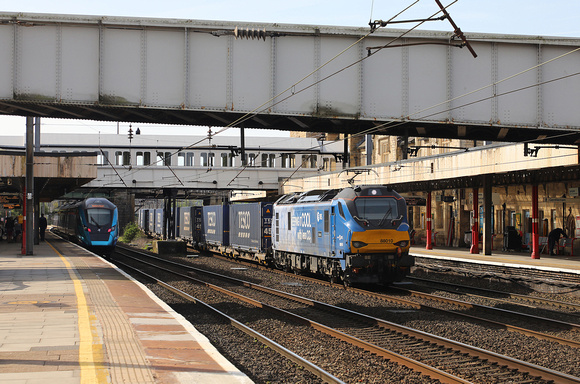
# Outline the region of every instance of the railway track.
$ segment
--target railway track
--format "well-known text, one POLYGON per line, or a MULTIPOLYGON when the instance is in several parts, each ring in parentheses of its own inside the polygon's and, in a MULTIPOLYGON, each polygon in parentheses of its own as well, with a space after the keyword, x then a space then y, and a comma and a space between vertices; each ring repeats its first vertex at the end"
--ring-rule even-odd
MULTIPOLYGON (((352 287, 343 287, 335 283, 336 288, 340 287, 350 292, 366 295, 393 303, 420 309, 425 309, 443 313, 447 315, 490 326, 504 329, 540 339, 558 343, 580 349, 580 325, 572 322, 561 321, 557 319, 542 317, 537 314, 522 313, 515 310, 508 310, 487 305, 481 305, 449 297, 403 288, 390 288, 391 292, 378 292, 352 287), (549 333, 537 331, 538 325, 542 325, 549 333), (391 294, 393 290, 399 292, 399 296, 391 294), (512 323, 507 321, 512 318, 512 323), (563 332, 564 336, 560 336, 563 332)), ((271 269, 261 266, 257 266, 279 274, 293 277, 301 280, 324 285, 332 284, 326 281, 314 278, 271 269)), ((213 256, 249 267, 256 268, 256 264, 239 259, 235 260, 218 255, 213 256)))
MULTIPOLYGON (((241 306, 236 302, 240 299, 244 304, 253 303, 263 308, 267 306, 248 298, 242 297, 232 292, 231 302, 220 297, 216 299, 215 294, 211 294, 218 304, 227 308, 238 308, 241 306)), ((448 378, 442 381, 434 380, 425 377, 421 380, 412 380, 413 373, 409 370, 400 376, 399 380, 405 378, 411 380, 410 382, 425 383, 439 382, 450 383, 465 383, 467 382, 459 378, 455 378, 442 372, 438 376, 448 378)), ((155 279, 156 282, 166 287, 170 286, 168 283, 162 282, 160 278, 150 275, 140 269, 144 266, 142 260, 132 259, 140 265, 138 266, 132 266, 126 263, 121 263, 122 267, 133 271, 141 275, 146 275, 148 279, 155 279)), ((167 270, 156 265, 149 264, 148 267, 154 270, 155 275, 161 272, 170 273, 178 276, 182 279, 191 279, 190 276, 179 274, 178 272, 167 270)), ((288 339, 292 340, 293 336, 286 336, 288 326, 279 324, 276 328, 279 337, 283 339, 288 339)), ((358 360, 363 361, 370 361, 377 359, 368 353, 367 356, 357 357, 353 354, 354 361, 358 360)), ((347 354, 349 350, 339 343, 338 345, 330 345, 329 348, 340 348, 340 354, 347 354)), ((312 354, 333 355, 332 351, 328 350, 308 351, 312 354)), ((300 333, 304 333, 304 321, 299 318, 297 328, 300 333)), ((187 293, 176 292, 176 288, 172 286, 169 289, 183 297, 194 297, 187 293)), ((394 382, 398 380, 381 381, 381 377, 374 377, 372 382, 394 382)), ((229 292, 224 288, 214 286, 212 287, 223 293, 229 292)), ((268 316, 260 315, 260 322, 263 323, 268 316)), ((290 382, 297 379, 293 378, 286 381, 282 380, 281 382, 290 382)), ((255 314, 255 310, 249 308, 249 311, 255 314)), ((246 319, 242 321, 246 323, 252 323, 246 319)), ((390 356, 396 361, 396 356, 390 356)), ((374 369, 377 364, 375 363, 372 366, 374 369)), ((201 284, 206 284, 199 281, 197 282, 201 284)), ((308 365, 314 365, 312 362, 308 365)), ((117 264, 120 261, 116 260, 117 264)), ((200 299, 193 299, 197 301, 200 299)), ((417 376, 421 377, 418 373, 417 376)))
POLYGON ((322 368, 301 357, 272 340, 222 312, 172 285, 159 279, 156 277, 122 262, 121 264, 124 268, 138 273, 145 277, 154 281, 159 285, 177 295, 195 304, 200 305, 209 310, 215 315, 223 320, 228 322, 234 327, 259 341, 265 346, 271 349, 292 361, 304 369, 309 371, 322 380, 327 383, 345 383, 327 372, 322 368))
POLYGON ((542 310, 548 312, 553 311, 555 315, 561 315, 563 310, 567 315, 580 321, 580 305, 565 301, 549 299, 537 296, 519 294, 508 292, 469 286, 414 277, 407 277, 408 280, 422 284, 429 289, 433 289, 448 292, 451 294, 459 294, 470 297, 493 301, 498 303, 520 305, 528 307, 532 310, 542 310))
MULTIPOLYGON (((242 300, 260 308, 266 308, 288 317, 292 316, 295 321, 309 326, 378 355, 390 359, 401 362, 416 371, 445 382, 571 382, 580 382, 578 378, 521 361, 450 340, 359 313, 233 278, 157 258, 153 258, 154 262, 150 268, 159 268, 159 263, 172 264, 172 268, 187 269, 188 274, 204 275, 203 283, 198 278, 197 282, 242 300), (234 287, 227 289, 218 286, 218 282, 234 287)), ((133 259, 142 263, 143 255, 133 259)), ((187 277, 181 273, 182 278, 187 277)))

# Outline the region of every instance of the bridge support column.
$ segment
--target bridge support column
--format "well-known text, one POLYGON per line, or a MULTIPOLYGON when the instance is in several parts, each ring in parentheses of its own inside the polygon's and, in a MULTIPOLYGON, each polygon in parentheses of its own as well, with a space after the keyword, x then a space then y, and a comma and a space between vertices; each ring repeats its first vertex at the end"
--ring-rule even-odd
POLYGON ((408 148, 409 138, 408 133, 405 133, 405 136, 402 137, 402 143, 401 147, 402 151, 402 159, 404 160, 408 159, 408 148))
POLYGON ((163 240, 175 239, 175 225, 176 221, 175 219, 177 207, 176 206, 176 191, 167 189, 163 191, 164 193, 163 218, 164 216, 163 225, 163 235, 162 233, 163 240))
MULTIPOLYGON (((39 226, 38 227, 40 212, 40 207, 38 193, 35 193, 33 197, 34 207, 34 218, 33 223, 35 223, 34 228, 34 245, 39 245, 40 241, 39 226)), ((34 117, 34 151, 39 153, 40 149, 40 117, 34 117)))
POLYGON ((478 212, 479 210, 478 193, 478 188, 473 188, 473 214, 472 237, 472 244, 470 250, 470 254, 479 254, 479 216, 478 212))
POLYGON ((532 185, 532 250, 531 259, 540 259, 539 238, 539 224, 538 219, 539 221, 538 198, 538 185, 532 185))
POLYGON ((121 235, 128 223, 135 221, 134 212, 135 214, 135 206, 134 195, 128 190, 124 190, 126 191, 113 192, 109 197, 112 202, 117 206, 118 210, 118 224, 121 235))
POLYGON ((492 245, 492 217, 491 213, 492 205, 492 179, 491 175, 484 175, 484 214, 483 253, 486 255, 491 255, 493 246, 492 245))
POLYGON ((34 208, 33 204, 34 190, 34 180, 33 169, 34 163, 33 140, 33 117, 26 117, 26 187, 24 195, 24 222, 22 226, 24 231, 23 234, 23 250, 22 254, 31 255, 33 254, 34 233, 34 208))
POLYGON ((432 240, 432 215, 431 211, 432 197, 431 191, 429 191, 428 193, 427 191, 426 212, 426 249, 433 249, 432 240))
POLYGON ((242 166, 246 166, 247 165, 247 161, 245 149, 245 136, 244 127, 240 127, 240 146, 241 164, 242 166))
POLYGON ((349 139, 347 135, 345 134, 344 142, 343 157, 343 169, 347 169, 349 166, 349 139))

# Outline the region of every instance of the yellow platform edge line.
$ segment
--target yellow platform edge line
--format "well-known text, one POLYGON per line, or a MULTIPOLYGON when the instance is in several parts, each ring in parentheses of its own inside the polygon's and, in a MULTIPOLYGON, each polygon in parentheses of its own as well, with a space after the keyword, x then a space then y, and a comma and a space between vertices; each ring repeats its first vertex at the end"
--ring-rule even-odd
POLYGON ((90 315, 88 307, 81 282, 77 277, 75 270, 67 259, 51 244, 46 242, 60 258, 65 265, 73 283, 77 300, 79 334, 80 338, 79 353, 79 360, 81 372, 81 384, 95 384, 108 383, 108 371, 104 365, 103 345, 99 338, 97 329, 95 325, 96 321, 95 317, 90 315))

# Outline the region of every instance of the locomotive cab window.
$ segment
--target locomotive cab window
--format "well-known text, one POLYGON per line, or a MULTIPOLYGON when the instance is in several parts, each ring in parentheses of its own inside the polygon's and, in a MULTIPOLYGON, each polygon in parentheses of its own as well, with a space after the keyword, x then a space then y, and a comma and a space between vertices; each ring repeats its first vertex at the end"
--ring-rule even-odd
POLYGON ((398 211, 397 202, 395 199, 387 197, 381 197, 377 198, 358 198, 354 201, 358 216, 361 220, 365 220, 374 225, 381 226, 389 226, 392 220, 397 219, 400 215, 398 211))
POLYGON ((344 219, 346 219, 343 208, 341 203, 339 201, 338 206, 339 215, 344 219))

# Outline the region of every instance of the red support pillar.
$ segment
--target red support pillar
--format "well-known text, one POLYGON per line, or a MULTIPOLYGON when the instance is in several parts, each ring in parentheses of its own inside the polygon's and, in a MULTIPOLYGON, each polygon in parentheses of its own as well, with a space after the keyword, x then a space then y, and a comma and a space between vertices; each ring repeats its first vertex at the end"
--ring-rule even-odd
POLYGON ((532 189, 532 250, 531 259, 540 259, 539 236, 539 224, 538 219, 539 221, 538 198, 538 186, 533 184, 532 189))
MULTIPOLYGON (((26 242, 26 217, 27 207, 28 202, 27 198, 26 187, 24 187, 24 190, 22 198, 23 219, 23 223, 21 225, 21 232, 22 240, 21 251, 21 255, 26 255, 27 253, 26 242)), ((12 232, 15 233, 16 231, 12 232)))
POLYGON ((426 249, 433 249, 432 240, 432 224, 431 203, 431 192, 427 192, 426 213, 426 249))
POLYGON ((473 215, 472 238, 472 244, 470 250, 470 254, 479 254, 479 219, 478 217, 479 213, 478 192, 478 188, 473 188, 473 215))

